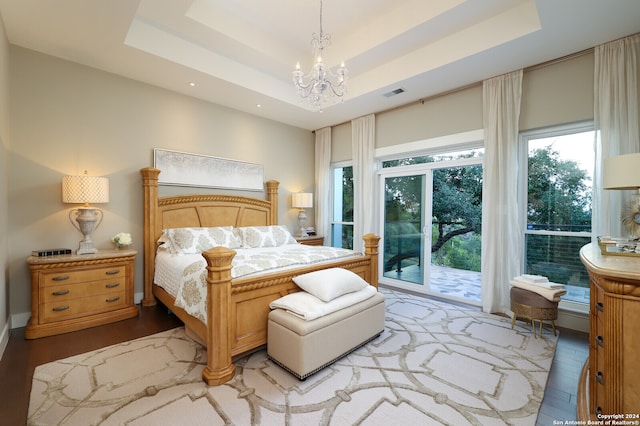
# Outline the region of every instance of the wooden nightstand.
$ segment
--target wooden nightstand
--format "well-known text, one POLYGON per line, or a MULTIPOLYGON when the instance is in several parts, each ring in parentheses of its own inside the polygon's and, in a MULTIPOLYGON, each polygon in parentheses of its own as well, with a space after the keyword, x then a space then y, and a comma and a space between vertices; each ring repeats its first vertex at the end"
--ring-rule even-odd
POLYGON ((31 339, 69 332, 131 318, 139 315, 133 299, 134 265, 136 250, 103 250, 96 254, 39 257, 31 256, 27 258, 31 274, 32 315, 25 330, 25 338, 31 339))
POLYGON ((322 246, 324 243, 324 237, 322 236, 309 236, 307 237, 295 237, 296 241, 302 244, 313 246, 322 246))

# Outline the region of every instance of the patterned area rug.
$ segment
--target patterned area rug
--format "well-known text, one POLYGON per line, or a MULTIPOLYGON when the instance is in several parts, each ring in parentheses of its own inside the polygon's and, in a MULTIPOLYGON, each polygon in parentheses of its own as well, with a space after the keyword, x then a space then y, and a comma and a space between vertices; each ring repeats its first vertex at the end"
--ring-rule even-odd
POLYGON ((557 340, 546 328, 542 339, 536 339, 525 323, 520 321, 512 331, 509 319, 482 313, 478 311, 381 288, 386 297, 386 329, 380 337, 304 381, 300 381, 270 361, 263 350, 239 360, 235 379, 221 386, 208 387, 200 379, 206 356, 204 349, 186 336, 183 329, 179 328, 40 366, 35 369, 29 409, 29 424, 102 425, 215 425, 390 425, 394 424, 505 425, 535 425, 557 340))

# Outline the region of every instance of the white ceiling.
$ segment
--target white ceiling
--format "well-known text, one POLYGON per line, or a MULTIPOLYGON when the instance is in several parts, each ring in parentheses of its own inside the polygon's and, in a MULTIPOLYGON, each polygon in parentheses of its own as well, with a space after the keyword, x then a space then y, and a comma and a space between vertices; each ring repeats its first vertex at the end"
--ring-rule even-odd
POLYGON ((319 0, 0 0, 0 11, 10 43, 69 60, 264 117, 310 130, 341 123, 363 115, 382 111, 467 85, 500 74, 547 61, 640 31, 640 0, 323 0, 323 29, 333 37, 327 54, 330 65, 337 65, 344 60, 350 72, 349 90, 344 101, 318 112, 298 100, 291 81, 291 73, 298 60, 306 73, 312 65, 311 41, 312 33, 319 31, 319 0), (387 98, 383 94, 398 88, 406 89, 405 93, 387 98))

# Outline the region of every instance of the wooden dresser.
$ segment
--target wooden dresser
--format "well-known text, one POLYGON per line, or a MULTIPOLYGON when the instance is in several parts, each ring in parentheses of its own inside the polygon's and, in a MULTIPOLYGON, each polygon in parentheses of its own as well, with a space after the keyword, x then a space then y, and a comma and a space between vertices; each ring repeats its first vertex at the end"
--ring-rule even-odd
MULTIPOLYGON (((581 249, 580 256, 589 273, 590 279, 590 337, 589 356, 580 378, 578 393, 578 418, 582 420, 597 420, 597 414, 640 415, 640 363, 638 359, 640 352, 640 257, 609 255, 602 255, 597 244, 588 244, 581 249)), ((638 421, 638 418, 623 418, 622 420, 638 421)))
POLYGON ((137 316, 138 310, 134 303, 133 294, 135 250, 103 250, 96 254, 39 257, 31 256, 27 260, 31 273, 31 306, 32 314, 25 330, 25 338, 30 339, 53 335, 105 324, 137 316))

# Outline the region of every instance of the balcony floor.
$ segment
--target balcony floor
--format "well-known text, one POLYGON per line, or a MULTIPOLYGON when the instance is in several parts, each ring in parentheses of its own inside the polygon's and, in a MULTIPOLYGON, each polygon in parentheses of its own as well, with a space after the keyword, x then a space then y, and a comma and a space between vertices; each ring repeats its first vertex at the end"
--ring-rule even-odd
MULTIPOLYGON (((429 293, 440 296, 468 302, 474 304, 480 304, 481 300, 481 272, 469 271, 447 267, 431 265, 429 288, 429 293)), ((395 270, 385 272, 384 276, 390 278, 406 281, 420 285, 422 278, 422 268, 418 265, 408 265, 403 267, 400 273, 395 270)), ((562 300, 589 304, 589 288, 581 287, 570 285, 566 285, 567 294, 562 297, 562 300)))

